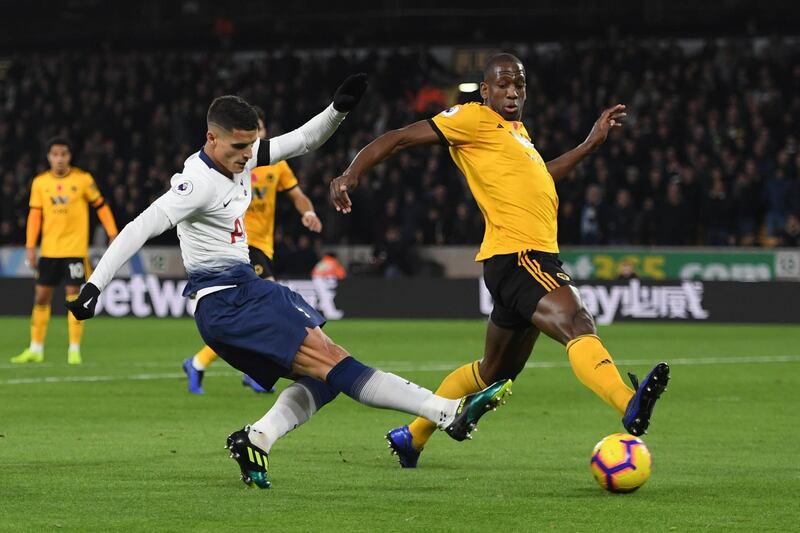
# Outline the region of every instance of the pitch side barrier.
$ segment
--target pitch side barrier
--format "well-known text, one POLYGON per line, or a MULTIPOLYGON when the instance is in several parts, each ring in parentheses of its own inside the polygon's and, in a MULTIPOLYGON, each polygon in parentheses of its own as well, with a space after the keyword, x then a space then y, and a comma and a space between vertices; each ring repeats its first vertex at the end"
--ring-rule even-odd
MULTIPOLYGON (((715 248, 662 247, 656 248, 632 247, 564 247, 560 254, 565 271, 575 280, 586 281, 596 280, 611 281, 617 279, 622 271, 632 271, 642 280, 661 281, 679 280, 760 282, 765 281, 800 281, 800 248, 775 249, 719 247, 715 248)), ((186 276, 179 248, 175 246, 146 246, 122 267, 116 276, 122 278, 151 274, 167 279, 178 279, 186 276)), ((421 260, 440 265, 446 279, 473 279, 482 276, 482 265, 473 261, 478 249, 474 246, 424 246, 417 249, 421 260)), ((367 272, 372 261, 372 247, 360 245, 345 246, 325 246, 325 252, 335 252, 348 273, 367 272)), ((25 249, 21 247, 0 247, 0 277, 29 278, 34 274, 25 263, 25 249)), ((90 249, 90 261, 95 265, 106 249, 97 247, 90 249)))
MULTIPOLYGON (((579 282, 578 287, 585 303, 600 325, 621 321, 660 321, 800 324, 800 313, 796 304, 800 299, 800 282, 758 282, 696 281, 656 282, 635 279, 628 281, 611 281, 579 282)), ((328 279, 280 281, 299 293, 329 320, 348 318, 462 319, 486 318, 492 309, 492 300, 481 279, 412 279, 352 278, 339 281, 328 279)), ((160 279, 154 275, 136 276, 126 279, 114 279, 100 296, 97 309, 100 314, 115 317, 183 317, 193 315, 195 302, 180 295, 187 281, 178 279, 160 279)), ((0 315, 30 315, 34 279, 0 278, 0 315)), ((54 299, 53 314, 63 314, 63 289, 58 289, 54 299)))

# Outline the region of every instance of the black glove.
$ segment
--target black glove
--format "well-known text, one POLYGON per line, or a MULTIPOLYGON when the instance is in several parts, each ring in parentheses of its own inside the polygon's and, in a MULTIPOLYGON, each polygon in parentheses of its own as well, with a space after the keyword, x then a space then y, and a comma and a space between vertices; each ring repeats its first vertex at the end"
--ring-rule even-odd
POLYGON ((96 286, 91 283, 86 283, 82 289, 76 300, 68 302, 65 305, 69 311, 73 314, 76 319, 81 320, 85 320, 94 317, 97 301, 100 291, 96 286))
POLYGON ((348 76, 340 86, 339 86, 334 95, 333 100, 333 105, 337 112, 349 112, 357 105, 368 86, 367 76, 364 72, 348 76))

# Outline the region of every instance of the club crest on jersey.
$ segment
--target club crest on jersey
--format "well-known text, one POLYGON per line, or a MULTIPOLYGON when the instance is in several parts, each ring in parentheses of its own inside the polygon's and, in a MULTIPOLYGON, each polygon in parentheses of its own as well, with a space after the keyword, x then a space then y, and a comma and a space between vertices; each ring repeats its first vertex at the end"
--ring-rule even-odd
POLYGON ((520 133, 509 131, 510 134, 521 144, 526 148, 531 149, 535 149, 533 143, 528 139, 520 133))
POLYGON ((445 117, 450 117, 454 115, 460 110, 460 105, 455 105, 457 106, 453 106, 446 110, 441 112, 440 114, 445 117))
POLYGON ((193 184, 189 181, 184 181, 174 186, 172 191, 179 195, 187 195, 191 193, 193 189, 193 184))

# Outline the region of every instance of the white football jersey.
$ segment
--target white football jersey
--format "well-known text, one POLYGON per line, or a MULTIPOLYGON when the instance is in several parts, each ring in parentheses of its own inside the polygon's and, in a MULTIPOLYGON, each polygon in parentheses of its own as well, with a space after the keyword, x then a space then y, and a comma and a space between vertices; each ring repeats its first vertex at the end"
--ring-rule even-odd
POLYGON ((252 148, 253 156, 247 163, 243 171, 229 178, 215 169, 213 163, 202 149, 185 160, 183 172, 172 176, 170 189, 124 228, 110 246, 97 265, 88 282, 103 290, 117 271, 149 239, 177 225, 183 261, 190 278, 196 276, 202 278, 225 271, 236 265, 249 263, 249 253, 243 219, 251 200, 251 170, 257 166, 260 155, 263 164, 271 164, 307 153, 321 146, 344 119, 347 113, 337 112, 331 103, 327 108, 296 130, 271 139, 263 146, 265 154, 258 154, 263 143, 257 139, 252 148))
POLYGON ((251 171, 256 165, 260 139, 253 146, 253 156, 247 163, 243 171, 228 178, 217 170, 209 157, 201 150, 186 159, 182 172, 172 176, 170 190, 153 203, 164 212, 173 226, 177 224, 177 229, 184 265, 189 275, 204 275, 225 270, 238 263, 249 263, 249 252, 243 218, 251 200, 251 171))

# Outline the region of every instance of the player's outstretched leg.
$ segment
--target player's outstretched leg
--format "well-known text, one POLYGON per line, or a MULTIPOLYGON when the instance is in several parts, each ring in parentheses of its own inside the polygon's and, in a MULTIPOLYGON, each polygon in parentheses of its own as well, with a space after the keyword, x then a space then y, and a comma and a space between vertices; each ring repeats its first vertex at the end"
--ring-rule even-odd
POLYGON ((460 399, 447 399, 396 375, 366 366, 348 355, 332 368, 326 376, 326 381, 331 387, 364 404, 374 407, 392 409, 423 417, 429 420, 445 431, 453 438, 460 441, 467 439, 482 415, 502 402, 511 386, 511 380, 503 380, 493 384, 479 392, 460 399))
MULTIPOLYGON (((476 430, 477 423, 484 414, 491 410, 496 410, 497 406, 505 403, 505 398, 511 394, 512 380, 501 380, 478 392, 461 398, 453 420, 447 426, 438 426, 454 439, 460 441, 471 439, 471 432, 476 430)), ((397 455, 402 468, 415 468, 421 451, 414 446, 413 437, 408 424, 388 432, 385 437, 393 455, 397 455)))
POLYGON ((455 415, 453 421, 443 429, 453 439, 460 441, 471 438, 471 432, 477 430, 477 423, 486 412, 496 409, 498 405, 505 404, 505 400, 511 393, 512 380, 508 379, 498 381, 481 391, 467 396, 461 399, 455 415))
POLYGON ((302 377, 288 387, 279 395, 271 409, 258 421, 230 435, 226 445, 231 457, 236 460, 240 468, 243 482, 249 486, 255 486, 261 488, 269 488, 271 484, 268 478, 268 456, 274 443, 284 435, 306 422, 316 412, 336 397, 337 393, 325 383, 309 377, 302 377))
MULTIPOLYGON (((422 450, 424 446, 437 428, 435 424, 425 418, 419 417, 409 424, 393 429, 386 434, 386 439, 393 453, 398 457, 401 467, 406 468, 415 468, 422 450)), ((480 361, 474 361, 455 370, 445 378, 436 390, 435 394, 448 398, 458 399, 466 395, 480 391, 488 386, 481 378, 478 368, 480 361)))
POLYGON ((634 374, 628 374, 636 391, 627 406, 622 422, 626 430, 635 437, 646 433, 655 404, 661 394, 665 391, 670 377, 668 363, 661 362, 656 365, 640 383, 634 374))
MULTIPOLYGON (((476 430, 478 420, 488 411, 495 410, 498 405, 505 403, 505 398, 511 394, 512 380, 502 380, 495 383, 479 392, 461 398, 453 421, 448 425, 440 428, 457 441, 461 441, 471 438, 471 432, 476 430)), ((393 455, 397 455, 402 468, 415 468, 422 450, 415 447, 412 432, 407 424, 388 432, 385 437, 393 455)))

